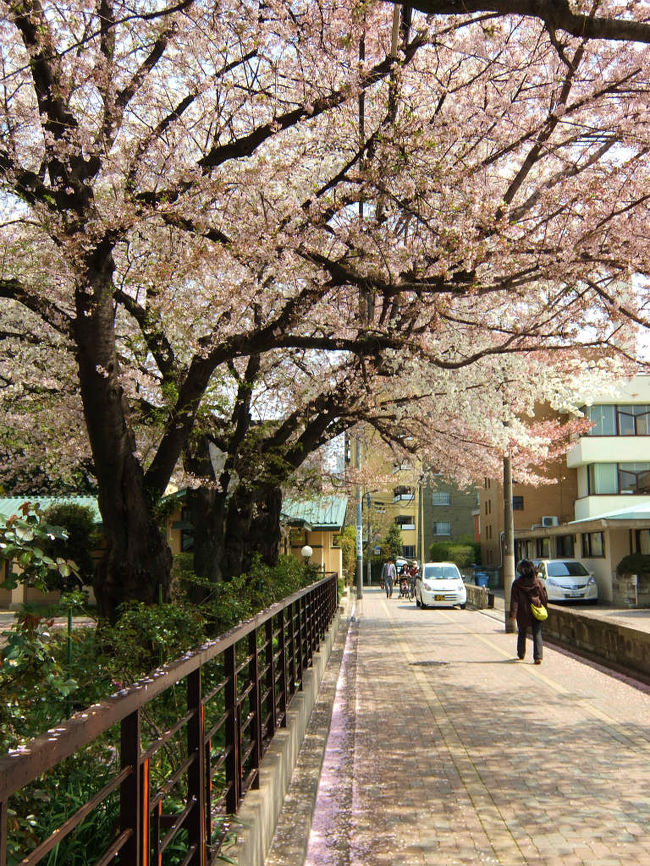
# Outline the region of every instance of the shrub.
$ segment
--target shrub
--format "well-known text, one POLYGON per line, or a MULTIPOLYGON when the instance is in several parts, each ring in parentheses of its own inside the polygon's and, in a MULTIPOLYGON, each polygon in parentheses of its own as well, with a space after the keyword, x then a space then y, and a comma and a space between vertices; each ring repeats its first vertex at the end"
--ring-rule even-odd
POLYGON ((59 557, 70 559, 75 562, 79 571, 79 575, 85 585, 92 584, 93 570, 92 549, 98 545, 97 531, 95 527, 93 511, 88 507, 71 504, 62 504, 50 507, 44 513, 44 518, 51 524, 62 527, 66 531, 67 539, 58 538, 48 541, 44 547, 45 552, 55 559, 59 557))
POLYGON ((402 538, 400 526, 394 523, 390 525, 382 544, 382 555, 385 561, 390 555, 395 559, 402 557, 402 538))
POLYGON ((344 527, 342 532, 337 538, 335 543, 340 547, 342 551, 343 571, 346 583, 353 583, 354 581, 356 566, 356 530, 354 526, 349 525, 344 527))
POLYGON ((44 592, 72 581, 78 584, 76 563, 59 556, 50 556, 45 551, 45 546, 54 541, 64 541, 68 536, 63 528, 46 523, 38 504, 26 502, 19 509, 20 513, 9 518, 4 524, 0 524, 0 561, 7 562, 7 576, 1 585, 5 588, 13 589, 20 583, 31 583, 44 592))
POLYGON ((455 542, 436 542, 430 546, 429 555, 431 561, 447 561, 454 562, 461 569, 465 569, 471 566, 476 560, 475 550, 473 544, 462 544, 455 542))
POLYGON ((617 575, 646 574, 650 574, 650 555, 646 554, 636 553, 625 556, 618 564, 616 568, 617 575))

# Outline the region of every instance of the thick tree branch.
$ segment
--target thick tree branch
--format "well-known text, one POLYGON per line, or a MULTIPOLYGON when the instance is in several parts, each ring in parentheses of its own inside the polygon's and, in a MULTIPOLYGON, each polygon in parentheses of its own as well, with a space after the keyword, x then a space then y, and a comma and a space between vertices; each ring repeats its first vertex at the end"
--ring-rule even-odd
POLYGON ((68 338, 72 338, 72 318, 44 297, 31 292, 16 279, 0 279, 0 297, 14 300, 27 309, 35 313, 54 329, 68 338))
POLYGON ((552 31, 561 30, 579 38, 630 41, 650 44, 650 23, 621 18, 609 18, 572 13, 568 0, 416 0, 409 5, 425 14, 440 15, 466 15, 477 12, 492 12, 504 15, 515 15, 539 18, 552 31))

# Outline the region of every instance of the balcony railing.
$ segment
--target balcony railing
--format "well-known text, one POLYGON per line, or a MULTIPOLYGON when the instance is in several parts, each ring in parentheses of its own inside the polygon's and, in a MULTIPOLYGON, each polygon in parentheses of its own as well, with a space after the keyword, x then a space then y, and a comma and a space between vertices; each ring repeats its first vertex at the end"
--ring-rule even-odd
POLYGON ((259 764, 277 728, 286 726, 287 710, 337 610, 337 574, 331 574, 253 617, 246 622, 107 699, 75 715, 55 729, 0 758, 0 866, 6 866, 10 829, 17 819, 12 797, 22 797, 35 784, 41 798, 47 797, 48 778, 68 760, 92 744, 105 744, 104 757, 96 763, 97 789, 82 799, 76 789, 73 797, 66 784, 51 791, 52 800, 75 803, 45 838, 40 838, 37 819, 31 850, 11 853, 10 859, 27 866, 39 863, 78 830, 94 810, 103 809, 109 817, 105 839, 93 839, 94 853, 83 852, 80 861, 67 856, 66 866, 120 864, 124 866, 159 866, 171 852, 174 863, 201 866, 216 859, 245 792, 259 786, 259 764))

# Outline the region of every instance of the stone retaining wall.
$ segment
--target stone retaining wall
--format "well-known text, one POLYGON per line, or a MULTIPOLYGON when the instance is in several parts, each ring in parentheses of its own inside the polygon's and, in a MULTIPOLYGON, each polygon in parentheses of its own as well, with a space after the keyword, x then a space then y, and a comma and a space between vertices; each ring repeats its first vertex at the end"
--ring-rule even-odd
POLYGON ((633 575, 620 575, 614 574, 612 579, 613 593, 613 600, 614 604, 633 608, 640 607, 650 607, 650 578, 647 574, 633 575))
POLYGON ((488 588, 477 586, 473 584, 465 584, 467 595, 467 602, 470 607, 480 610, 490 608, 494 608, 494 594, 488 588))
POLYGON ((545 621, 543 630, 545 635, 570 649, 574 648, 597 660, 602 659, 604 663, 637 673, 646 680, 650 679, 650 633, 633 629, 612 620, 605 620, 593 614, 551 605, 549 609, 549 618, 545 621))

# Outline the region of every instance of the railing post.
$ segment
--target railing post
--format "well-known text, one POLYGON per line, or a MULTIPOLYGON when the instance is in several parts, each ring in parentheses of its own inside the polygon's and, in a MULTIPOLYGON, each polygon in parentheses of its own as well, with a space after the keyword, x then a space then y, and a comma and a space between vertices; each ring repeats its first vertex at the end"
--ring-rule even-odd
POLYGON ((266 622, 265 627, 265 652, 266 674, 266 691, 269 696, 270 706, 269 705, 270 717, 267 725, 266 738, 272 738, 277 727, 277 709, 275 695, 275 689, 276 669, 273 649, 274 631, 274 617, 270 617, 266 622))
POLYGON ((279 649, 280 669, 280 682, 279 711, 282 727, 286 727, 287 723, 288 690, 287 669, 287 639, 285 617, 285 609, 281 609, 278 615, 279 649))
POLYGON ((289 695, 293 697, 299 677, 299 672, 300 665, 298 657, 299 635, 296 634, 296 616, 299 615, 299 601, 295 601, 289 607, 289 648, 290 652, 289 659, 289 673, 290 677, 289 684, 289 695))
POLYGON ((138 708, 121 721, 121 745, 120 749, 121 769, 130 768, 131 772, 120 786, 120 831, 130 831, 130 836, 120 852, 119 859, 120 866, 146 866, 149 852, 142 852, 141 844, 143 822, 148 816, 142 816, 142 800, 140 762, 140 709, 138 708))
POLYGON ((188 758, 192 759, 187 775, 188 801, 195 801, 188 818, 189 847, 196 847, 189 863, 193 866, 205 866, 206 844, 205 785, 205 745, 204 712, 201 697, 201 668, 199 667, 187 677, 187 706, 192 715, 187 726, 187 738, 188 758))
POLYGON ((296 649, 297 665, 297 675, 296 680, 302 689, 303 672, 305 661, 305 648, 304 625, 304 597, 297 599, 297 616, 298 620, 297 627, 296 649))
POLYGON ((225 764, 226 770, 226 781, 228 788, 226 799, 226 809, 231 814, 236 813, 239 805, 241 784, 239 717, 237 703, 237 691, 235 653, 236 643, 224 649, 225 696, 225 707, 226 717, 225 730, 227 755, 225 764))
POLYGON ((252 715, 252 731, 251 738, 253 742, 253 748, 251 754, 252 765, 256 772, 252 784, 253 789, 259 789, 259 768, 262 755, 262 724, 260 684, 257 637, 258 639, 258 628, 249 633, 249 679, 252 685, 252 689, 250 693, 250 711, 252 715))
POLYGON ((7 815, 8 801, 0 802, 0 866, 6 866, 6 852, 8 839, 7 836, 7 815))

